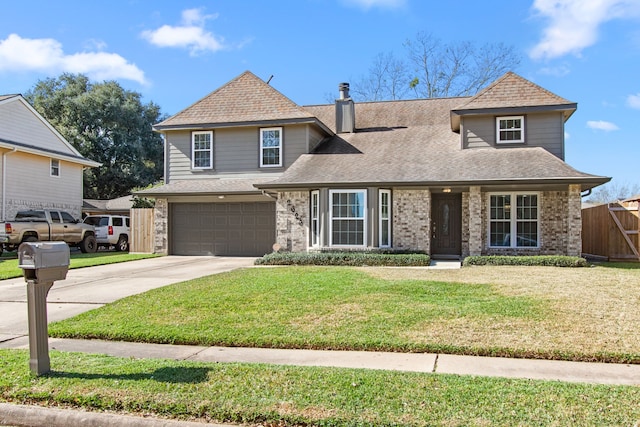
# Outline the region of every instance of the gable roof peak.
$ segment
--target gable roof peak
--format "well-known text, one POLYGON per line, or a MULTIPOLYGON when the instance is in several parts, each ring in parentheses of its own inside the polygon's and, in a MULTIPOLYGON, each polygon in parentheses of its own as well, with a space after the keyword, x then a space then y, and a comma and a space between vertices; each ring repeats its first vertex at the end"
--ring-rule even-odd
POLYGON ((188 107, 155 126, 156 129, 164 129, 174 127, 186 127, 190 126, 273 121, 292 119, 311 118, 310 114, 270 85, 248 70, 241 74, 188 107))

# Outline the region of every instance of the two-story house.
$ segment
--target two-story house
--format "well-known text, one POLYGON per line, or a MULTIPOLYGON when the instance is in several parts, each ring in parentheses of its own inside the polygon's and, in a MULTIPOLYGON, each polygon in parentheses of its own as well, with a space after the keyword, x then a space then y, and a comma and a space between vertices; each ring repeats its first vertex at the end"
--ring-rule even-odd
POLYGON ((83 169, 87 167, 95 167, 101 164, 85 158, 20 95, 2 95, 0 99, 0 162, 1 214, 2 220, 12 220, 18 210, 47 208, 67 211, 76 218, 80 218, 83 201, 83 169))
POLYGON ((581 255, 581 193, 611 179, 577 171, 564 162, 564 124, 578 106, 510 72, 473 97, 357 103, 349 97, 348 84, 341 84, 335 104, 300 107, 253 74, 246 72, 199 101, 154 127, 165 136, 165 185, 138 193, 156 198, 156 252, 179 254, 262 255, 276 249, 294 251, 382 248, 423 251, 435 257, 456 257, 485 254, 556 254, 581 255))

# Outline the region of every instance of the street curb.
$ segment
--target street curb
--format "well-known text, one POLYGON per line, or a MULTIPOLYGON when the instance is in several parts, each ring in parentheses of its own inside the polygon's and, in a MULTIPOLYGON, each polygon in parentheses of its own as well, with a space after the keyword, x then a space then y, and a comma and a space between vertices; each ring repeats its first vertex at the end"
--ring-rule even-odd
MULTIPOLYGON (((20 427, 72 427, 76 426, 89 427, 117 427, 121 426, 134 427, 202 427, 204 423, 138 417, 134 416, 82 411, 70 409, 62 409, 4 403, 0 403, 0 425, 4 425, 20 427)), ((230 425, 214 424, 205 424, 214 427, 227 427, 230 425)))

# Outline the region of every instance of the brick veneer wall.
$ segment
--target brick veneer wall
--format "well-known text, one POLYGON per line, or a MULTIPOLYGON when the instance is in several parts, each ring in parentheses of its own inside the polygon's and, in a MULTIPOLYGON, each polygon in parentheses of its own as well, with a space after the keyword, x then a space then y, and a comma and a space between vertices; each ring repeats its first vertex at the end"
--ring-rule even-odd
POLYGON ((397 249, 404 249, 417 250, 429 252, 430 248, 431 218, 431 194, 430 190, 416 190, 394 189, 393 194, 393 247, 397 249))
POLYGON ((309 192, 286 192, 280 193, 276 202, 276 241, 280 246, 280 250, 299 252, 307 251, 309 239, 309 192))
POLYGON ((540 233, 540 248, 488 248, 488 210, 489 196, 486 192, 482 194, 481 218, 482 222, 482 255, 561 255, 580 256, 582 244, 581 239, 581 206, 580 185, 572 186, 566 191, 547 191, 539 193, 539 199, 538 203, 539 209, 540 233))
POLYGON ((168 213, 169 205, 167 199, 159 198, 155 200, 154 219, 155 234, 154 239, 154 253, 168 255, 168 213))

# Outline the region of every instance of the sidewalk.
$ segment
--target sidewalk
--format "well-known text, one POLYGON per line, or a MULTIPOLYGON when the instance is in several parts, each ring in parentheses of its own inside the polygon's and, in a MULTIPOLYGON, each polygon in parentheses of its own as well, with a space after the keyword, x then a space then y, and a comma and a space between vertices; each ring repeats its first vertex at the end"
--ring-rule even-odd
MULTIPOLYGON (((120 357, 155 358, 209 362, 234 362, 308 366, 319 366, 348 368, 390 370, 399 371, 515 378, 615 385, 640 385, 640 365, 596 363, 467 356, 444 354, 308 350, 192 346, 67 339, 49 338, 50 350, 104 354, 120 357)), ((28 337, 22 337, 0 344, 0 348, 28 349, 28 337)))

